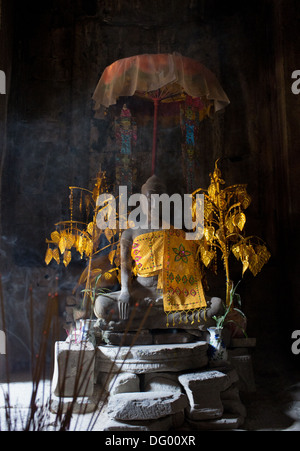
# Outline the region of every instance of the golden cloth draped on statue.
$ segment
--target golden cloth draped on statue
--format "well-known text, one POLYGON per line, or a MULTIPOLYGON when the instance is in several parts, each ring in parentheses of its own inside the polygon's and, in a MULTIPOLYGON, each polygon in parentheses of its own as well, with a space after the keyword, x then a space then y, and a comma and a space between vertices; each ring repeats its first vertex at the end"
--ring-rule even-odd
POLYGON ((201 279, 201 274, 199 264, 197 260, 197 243, 193 240, 186 240, 184 231, 172 228, 171 229, 161 230, 150 232, 140 235, 134 239, 132 249, 132 257, 135 262, 135 273, 141 277, 146 277, 158 275, 158 289, 162 289, 163 295, 163 304, 165 313, 186 312, 197 312, 206 307, 206 301, 201 279))

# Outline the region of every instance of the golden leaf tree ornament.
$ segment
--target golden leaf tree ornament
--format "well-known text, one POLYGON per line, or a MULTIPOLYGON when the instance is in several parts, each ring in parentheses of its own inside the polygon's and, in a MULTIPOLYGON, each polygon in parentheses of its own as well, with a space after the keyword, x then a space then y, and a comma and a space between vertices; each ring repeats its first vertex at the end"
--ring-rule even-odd
POLYGON ((255 277, 268 261, 271 255, 263 241, 259 238, 255 236, 245 237, 245 233, 246 215, 244 210, 248 208, 251 202, 251 198, 247 191, 245 184, 238 184, 222 188, 225 182, 221 177, 221 172, 218 166, 218 160, 216 160, 213 173, 210 176, 211 182, 207 190, 200 188, 193 193, 193 205, 192 209, 193 215, 196 203, 196 194, 200 193, 204 194, 204 231, 203 236, 199 243, 199 256, 205 266, 209 267, 215 259, 217 255, 217 249, 221 254, 221 258, 224 266, 226 279, 226 305, 230 306, 230 294, 232 286, 232 282, 230 277, 229 258, 231 252, 242 264, 242 276, 248 268, 255 277))
MULTIPOLYGON (((45 257, 45 262, 48 266, 53 260, 58 264, 63 263, 66 268, 72 260, 72 251, 79 253, 80 257, 87 260, 88 264, 79 279, 80 284, 85 283, 84 298, 91 292, 91 284, 96 280, 98 284, 101 276, 105 279, 113 279, 113 275, 116 274, 117 279, 120 280, 120 244, 118 234, 118 230, 112 230, 108 228, 101 230, 97 227, 96 219, 99 212, 102 207, 97 207, 97 200, 100 194, 108 193, 105 171, 99 171, 95 180, 94 186, 92 190, 73 186, 69 186, 70 194, 70 220, 60 222, 55 224, 56 230, 51 233, 51 239, 45 241, 48 245, 45 257), (102 258, 98 255, 106 248, 110 248, 108 261, 114 267, 108 271, 102 271, 101 267, 94 268, 92 265, 92 259, 102 258), (82 217, 85 213, 85 221, 81 220, 75 220, 75 212, 76 208, 75 199, 77 191, 79 191, 79 204, 77 209, 82 217), (101 235, 105 236, 108 243, 104 247, 100 247, 99 244, 101 235)), ((107 213, 109 214, 109 206, 106 205, 107 213)), ((83 300, 83 305, 85 304, 85 300, 83 300)))

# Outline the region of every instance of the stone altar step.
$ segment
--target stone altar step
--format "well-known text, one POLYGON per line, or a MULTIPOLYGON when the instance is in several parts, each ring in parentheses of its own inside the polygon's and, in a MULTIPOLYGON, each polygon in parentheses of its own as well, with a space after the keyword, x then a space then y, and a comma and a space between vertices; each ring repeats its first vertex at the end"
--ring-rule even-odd
POLYGON ((127 372, 132 372, 137 374, 169 371, 174 372, 201 368, 207 365, 208 361, 207 353, 208 343, 201 341, 191 343, 167 344, 155 345, 140 345, 131 347, 105 346, 98 346, 96 350, 95 369, 95 376, 99 373, 107 373, 109 372, 116 373, 120 371, 127 372))
POLYGON ((141 392, 116 394, 116 395, 110 397, 107 408, 107 413, 109 417, 115 420, 132 421, 138 420, 139 421, 159 419, 182 411, 188 406, 187 396, 182 393, 169 391, 159 392, 154 391, 152 392, 141 392))

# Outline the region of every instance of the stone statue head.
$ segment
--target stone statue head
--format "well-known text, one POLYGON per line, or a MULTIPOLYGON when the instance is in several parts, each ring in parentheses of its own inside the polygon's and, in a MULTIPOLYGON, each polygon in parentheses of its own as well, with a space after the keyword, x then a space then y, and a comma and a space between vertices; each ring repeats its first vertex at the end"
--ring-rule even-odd
POLYGON ((160 178, 155 175, 153 175, 142 185, 141 192, 141 193, 147 196, 147 197, 151 195, 152 194, 162 194, 167 192, 166 187, 164 183, 160 178))
POLYGON ((141 206, 144 213, 147 214, 148 220, 152 217, 153 218, 156 214, 159 221, 162 215, 161 206, 157 205, 156 202, 151 196, 155 194, 161 195, 167 192, 166 187, 163 181, 158 177, 156 175, 152 175, 142 186, 141 193, 146 197, 147 201, 146 205, 142 202, 141 206))

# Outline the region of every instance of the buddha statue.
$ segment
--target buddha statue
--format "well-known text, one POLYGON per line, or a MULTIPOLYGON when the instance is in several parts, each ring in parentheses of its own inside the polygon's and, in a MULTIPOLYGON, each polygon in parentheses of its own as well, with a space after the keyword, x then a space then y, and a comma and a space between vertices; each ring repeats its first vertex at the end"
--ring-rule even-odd
POLYGON ((145 226, 129 228, 123 231, 120 242, 121 260, 121 291, 99 295, 96 299, 94 306, 94 313, 105 327, 120 331, 125 329, 130 316, 134 309, 130 329, 136 331, 147 311, 147 317, 142 328, 149 329, 164 329, 170 326, 182 329, 192 329, 205 330, 214 324, 213 316, 218 314, 222 308, 222 300, 217 297, 208 298, 204 293, 202 285, 200 267, 197 258, 197 243, 192 240, 186 240, 184 231, 171 226, 167 227, 159 221, 159 228, 152 229, 153 204, 150 199, 152 195, 166 193, 165 185, 154 175, 148 179, 140 191, 148 202, 140 204, 147 219, 145 226))

